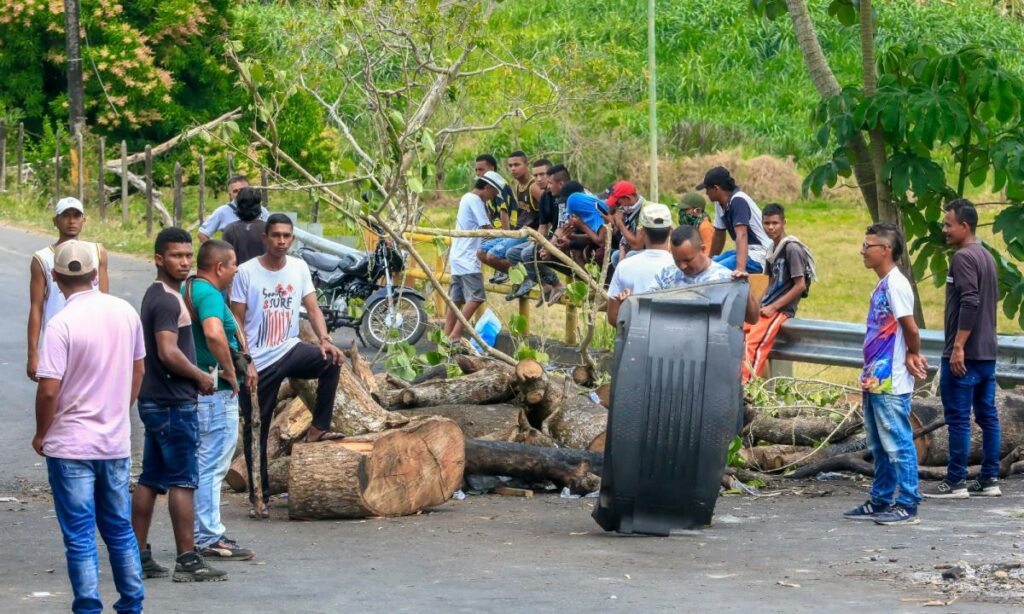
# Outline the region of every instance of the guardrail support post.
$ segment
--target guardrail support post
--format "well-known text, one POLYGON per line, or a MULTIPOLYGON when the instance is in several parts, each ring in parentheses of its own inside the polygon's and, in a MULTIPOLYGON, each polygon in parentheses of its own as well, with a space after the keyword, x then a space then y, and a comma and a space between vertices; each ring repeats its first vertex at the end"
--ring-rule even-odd
POLYGON ((524 318, 525 322, 524 332, 524 336, 530 334, 530 303, 531 299, 527 296, 518 298, 518 311, 520 316, 524 318))
POLYGON ((575 306, 570 304, 566 306, 565 331, 565 343, 569 345, 575 345, 578 343, 577 334, 577 310, 575 306))

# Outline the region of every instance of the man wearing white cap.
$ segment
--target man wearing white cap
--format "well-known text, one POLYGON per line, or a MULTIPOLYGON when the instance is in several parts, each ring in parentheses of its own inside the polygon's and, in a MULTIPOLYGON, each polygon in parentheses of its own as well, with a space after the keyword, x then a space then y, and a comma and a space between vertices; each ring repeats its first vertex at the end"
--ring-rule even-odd
MULTIPOLYGON (((452 240, 449 256, 451 275, 450 297, 468 321, 476 311, 486 300, 481 264, 477 255, 483 240, 477 237, 457 237, 452 240)), ((472 230, 493 228, 484 202, 496 198, 506 186, 504 179, 495 171, 491 170, 484 173, 477 179, 473 189, 462 197, 457 215, 456 230, 472 230)), ((457 340, 462 334, 462 324, 450 310, 446 318, 444 332, 451 340, 457 340)))
POLYGON ((640 211, 640 220, 641 228, 639 234, 643 241, 643 250, 638 252, 632 257, 621 260, 613 275, 608 289, 609 299, 607 314, 608 321, 613 326, 617 326, 617 315, 622 301, 631 294, 640 294, 649 290, 662 270, 675 264, 669 248, 669 237, 673 227, 671 210, 663 204, 649 203, 640 211))
POLYGON ((99 271, 95 244, 70 239, 57 245, 53 257, 52 276, 67 305, 49 321, 36 373, 39 383, 36 398, 36 431, 31 445, 46 461, 56 517, 64 539, 68 573, 73 591, 72 612, 99 612, 103 609, 99 591, 99 567, 96 539, 97 528, 106 545, 115 586, 120 595, 112 610, 127 613, 143 612, 143 590, 140 555, 131 523, 131 496, 129 492, 131 453, 129 409, 138 396, 144 371, 145 346, 140 318, 125 300, 98 292, 95 286, 99 271))
MULTIPOLYGON (((30 310, 28 322, 27 343, 28 352, 26 370, 28 377, 37 382, 36 371, 39 358, 39 348, 49 320, 65 305, 65 297, 61 292, 53 277, 54 253, 56 247, 70 240, 76 240, 84 226, 86 219, 81 201, 73 197, 65 197, 58 201, 52 221, 58 232, 58 238, 56 242, 36 252, 30 264, 30 310)), ((108 292, 107 257, 105 249, 100 244, 88 243, 94 250, 97 264, 97 274, 93 278, 94 287, 104 293, 108 292)))

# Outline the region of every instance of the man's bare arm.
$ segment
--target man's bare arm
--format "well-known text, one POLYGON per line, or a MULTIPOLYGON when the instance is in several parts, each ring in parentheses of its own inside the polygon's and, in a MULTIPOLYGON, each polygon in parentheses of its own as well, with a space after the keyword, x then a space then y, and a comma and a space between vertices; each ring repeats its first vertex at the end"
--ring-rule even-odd
POLYGON ((104 293, 109 293, 108 259, 107 251, 103 246, 99 246, 99 259, 98 282, 99 290, 104 293))
POLYGON ((27 359, 26 372, 29 378, 37 382, 36 371, 38 363, 38 348, 41 332, 46 284, 45 275, 41 266, 34 257, 30 264, 30 305, 27 330, 27 359))
POLYGON ((726 230, 716 228, 713 237, 711 245, 710 254, 712 256, 716 256, 722 253, 725 244, 726 230))

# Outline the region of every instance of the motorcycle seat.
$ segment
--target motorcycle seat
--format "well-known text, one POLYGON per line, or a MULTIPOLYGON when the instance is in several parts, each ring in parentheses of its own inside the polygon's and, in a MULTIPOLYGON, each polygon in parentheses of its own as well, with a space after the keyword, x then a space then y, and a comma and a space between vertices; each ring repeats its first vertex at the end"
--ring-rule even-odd
POLYGON ((345 274, 357 276, 361 276, 366 275, 369 269, 369 258, 364 255, 353 262, 351 261, 342 264, 341 269, 345 274))
POLYGON ((323 271, 331 271, 353 265, 353 259, 349 257, 345 258, 311 250, 301 250, 301 258, 310 266, 323 271))

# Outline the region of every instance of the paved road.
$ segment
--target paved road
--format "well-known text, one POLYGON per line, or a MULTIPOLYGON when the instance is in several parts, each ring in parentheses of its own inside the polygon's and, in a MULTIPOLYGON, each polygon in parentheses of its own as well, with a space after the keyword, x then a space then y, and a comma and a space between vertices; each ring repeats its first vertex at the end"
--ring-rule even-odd
MULTIPOLYGON (((245 520, 245 503, 237 494, 225 497, 224 516, 231 535, 259 551, 257 561, 223 565, 232 574, 229 582, 210 585, 176 585, 165 579, 146 582, 148 612, 558 612, 918 612, 923 601, 941 596, 936 587, 923 583, 940 563, 1022 562, 1024 541, 1024 482, 1007 482, 1003 499, 923 505, 924 523, 913 527, 885 528, 839 520, 838 512, 865 499, 865 482, 797 483, 797 491, 761 499, 731 497, 720 499, 714 528, 663 538, 618 537, 601 532, 589 516, 593 500, 566 500, 550 494, 524 499, 487 496, 454 501, 428 513, 405 518, 338 522, 287 522, 285 502, 275 501, 270 523, 245 520)), ((0 398, 0 497, 16 497, 18 501, 0 500, 0 612, 68 612, 70 598, 59 531, 38 457, 31 450, 33 388, 23 374, 28 257, 47 239, 0 226, 0 314, 0 380, 5 388, 0 398)), ((144 261, 114 256, 111 260, 112 290, 136 304, 153 273, 144 261)), ((966 594, 951 608, 959 612, 1019 612, 1024 593, 1017 592, 1012 605, 976 602, 977 596, 966 594)), ((173 547, 166 513, 159 511, 151 538, 158 558, 169 564, 173 547)), ((116 598, 101 548, 102 591, 108 607, 116 598)))

